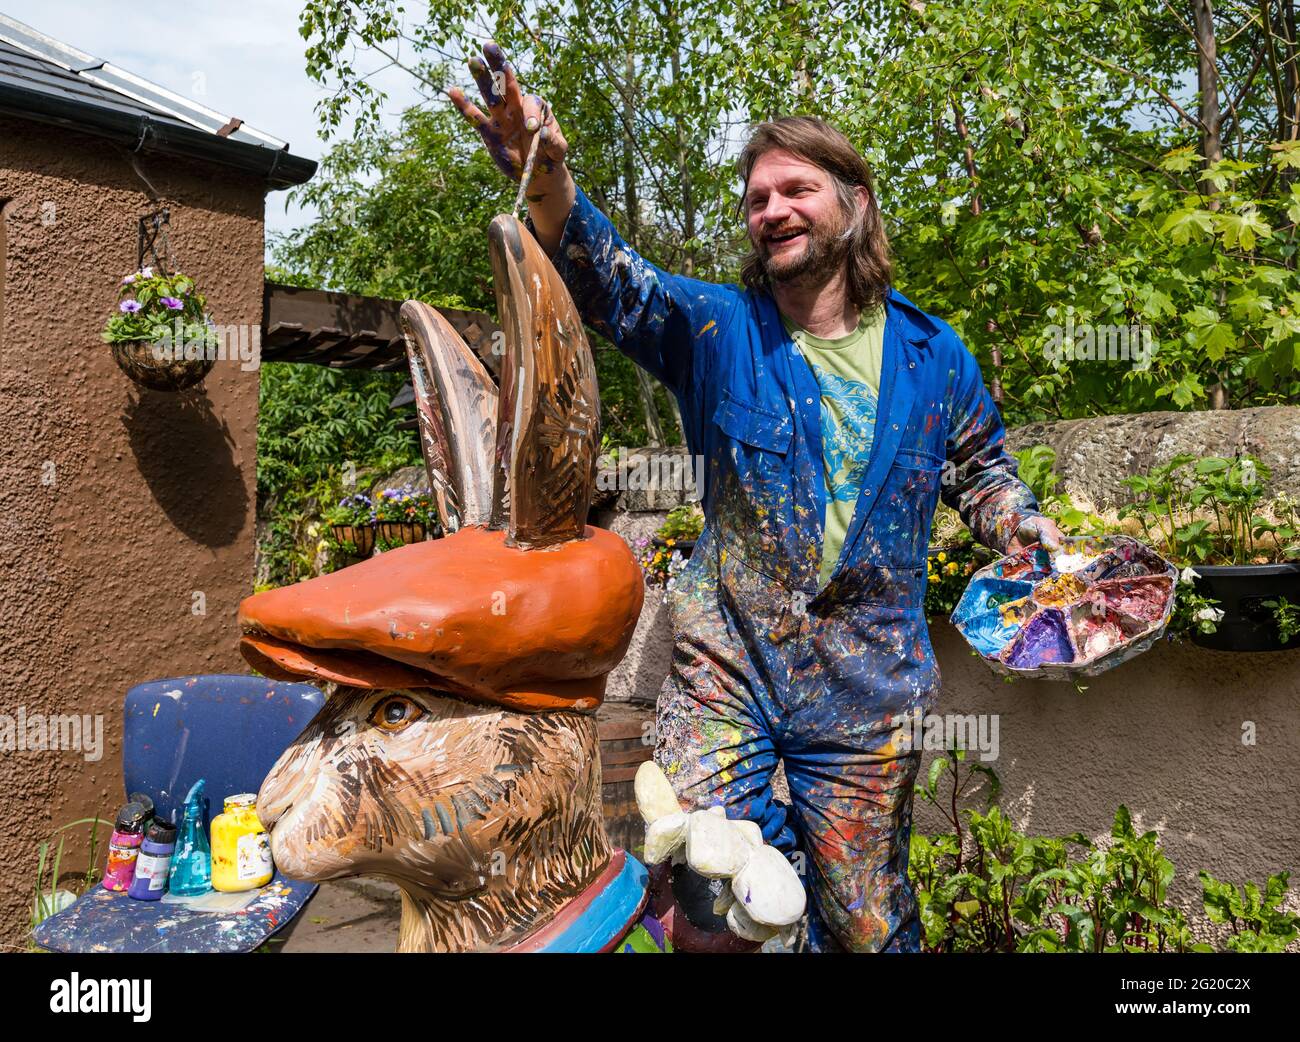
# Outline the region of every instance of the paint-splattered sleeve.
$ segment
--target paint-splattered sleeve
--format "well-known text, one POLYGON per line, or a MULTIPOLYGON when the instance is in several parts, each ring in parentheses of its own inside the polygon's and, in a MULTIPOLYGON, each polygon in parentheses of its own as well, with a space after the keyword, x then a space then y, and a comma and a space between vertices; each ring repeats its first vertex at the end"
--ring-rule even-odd
POLYGON ((708 334, 725 325, 741 297, 736 287, 709 283, 668 273, 641 257, 620 236, 608 218, 579 189, 556 252, 550 256, 587 324, 676 393, 683 393, 693 374, 695 343, 713 343, 708 334))
POLYGON ((980 543, 1003 553, 1024 518, 1041 515, 1034 493, 1018 477, 1016 459, 1005 450, 1005 429, 995 404, 986 388, 977 360, 949 329, 944 337, 950 366, 949 389, 951 406, 946 444, 947 463, 941 484, 941 499, 956 511, 980 543))

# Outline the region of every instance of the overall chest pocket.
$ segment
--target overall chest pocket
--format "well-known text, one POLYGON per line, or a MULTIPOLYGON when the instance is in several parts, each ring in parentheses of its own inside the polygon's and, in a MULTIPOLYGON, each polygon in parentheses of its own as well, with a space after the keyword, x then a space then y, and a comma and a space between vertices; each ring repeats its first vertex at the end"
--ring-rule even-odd
POLYGON ((720 441, 719 458, 714 461, 717 493, 715 511, 719 521, 719 534, 753 565, 769 571, 785 558, 783 540, 790 527, 792 509, 788 459, 793 439, 793 417, 724 391, 712 418, 725 437, 720 441))
POLYGON ((899 449, 881 490, 881 499, 873 516, 873 528, 880 533, 878 559, 884 564, 900 568, 914 568, 924 564, 932 518, 938 502, 943 461, 939 456, 919 449, 899 449))

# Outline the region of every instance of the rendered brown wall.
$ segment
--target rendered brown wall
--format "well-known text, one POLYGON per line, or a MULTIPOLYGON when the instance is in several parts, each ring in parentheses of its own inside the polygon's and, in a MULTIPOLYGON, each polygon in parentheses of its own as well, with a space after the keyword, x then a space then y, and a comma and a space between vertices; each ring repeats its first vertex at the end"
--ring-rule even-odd
MULTIPOLYGON (((0 752, 0 949, 24 946, 38 843, 63 824, 95 813, 110 817, 122 801, 121 706, 126 687, 141 680, 197 672, 247 672, 237 651, 236 607, 252 586, 258 372, 219 361, 200 392, 182 397, 138 390, 118 369, 98 335, 117 298, 118 281, 136 266, 136 221, 155 206, 122 152, 98 139, 33 123, 0 119, 0 199, 7 224, 0 376, 0 713, 101 714, 105 728, 101 760, 89 763, 77 751, 0 752), (195 593, 206 598, 206 614, 194 613, 195 593)), ((139 165, 171 209, 171 236, 179 267, 196 278, 216 322, 260 325, 263 281, 263 185, 234 171, 143 155, 139 165)), ((70 830, 64 870, 85 870, 84 828, 70 830)))

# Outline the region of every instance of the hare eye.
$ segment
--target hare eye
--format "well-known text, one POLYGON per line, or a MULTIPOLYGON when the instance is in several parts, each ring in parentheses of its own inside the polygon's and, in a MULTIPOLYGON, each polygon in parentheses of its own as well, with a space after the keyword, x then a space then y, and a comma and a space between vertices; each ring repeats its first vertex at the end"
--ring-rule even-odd
POLYGON ((397 732, 403 730, 424 714, 424 710, 412 700, 403 696, 393 696, 378 704, 370 716, 370 723, 388 732, 397 732))

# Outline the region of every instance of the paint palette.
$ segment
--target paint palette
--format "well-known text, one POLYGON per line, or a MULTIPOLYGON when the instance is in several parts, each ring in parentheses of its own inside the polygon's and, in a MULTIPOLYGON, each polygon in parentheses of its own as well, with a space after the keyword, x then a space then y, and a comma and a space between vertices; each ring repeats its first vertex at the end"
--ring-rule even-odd
POLYGON ((1009 675, 1065 679, 1101 673, 1146 650, 1162 635, 1172 610, 1177 574, 1175 566, 1135 538, 1120 535, 1105 537, 1066 537, 1055 554, 1036 544, 977 570, 950 619, 973 648, 995 671, 1009 675))

